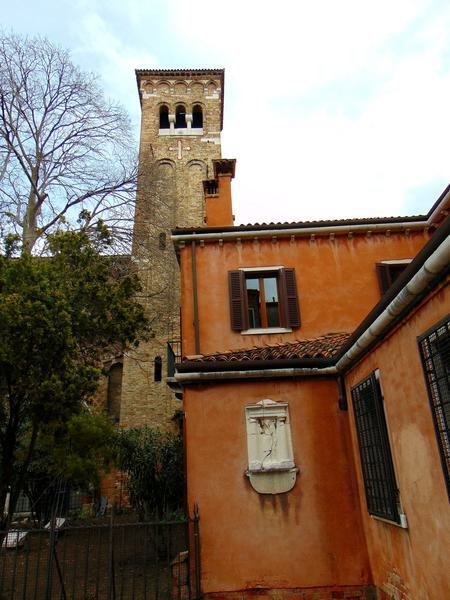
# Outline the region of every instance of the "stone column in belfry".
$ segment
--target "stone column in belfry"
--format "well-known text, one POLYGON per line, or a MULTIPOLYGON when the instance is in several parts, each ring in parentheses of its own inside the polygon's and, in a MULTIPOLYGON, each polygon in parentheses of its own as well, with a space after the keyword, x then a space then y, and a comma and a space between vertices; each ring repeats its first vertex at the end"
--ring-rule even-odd
POLYGON ((120 420, 120 425, 128 428, 147 424, 153 427, 168 428, 176 410, 181 408, 180 402, 166 384, 169 343, 177 353, 180 336, 179 307, 179 271, 174 250, 170 238, 172 228, 202 226, 204 222, 203 180, 212 177, 212 160, 221 157, 220 135, 222 130, 224 73, 223 69, 201 70, 137 70, 136 75, 142 113, 139 156, 139 175, 133 238, 133 259, 142 283, 142 300, 151 323, 151 338, 124 358, 120 420))

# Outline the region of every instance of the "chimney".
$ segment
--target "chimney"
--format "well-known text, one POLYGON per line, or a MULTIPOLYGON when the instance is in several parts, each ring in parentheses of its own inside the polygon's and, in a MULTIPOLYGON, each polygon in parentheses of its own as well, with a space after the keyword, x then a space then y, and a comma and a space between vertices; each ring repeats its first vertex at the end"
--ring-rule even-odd
POLYGON ((205 204, 205 220, 206 226, 232 226, 234 219, 232 212, 231 189, 231 179, 234 178, 236 159, 213 159, 214 179, 203 181, 205 204))

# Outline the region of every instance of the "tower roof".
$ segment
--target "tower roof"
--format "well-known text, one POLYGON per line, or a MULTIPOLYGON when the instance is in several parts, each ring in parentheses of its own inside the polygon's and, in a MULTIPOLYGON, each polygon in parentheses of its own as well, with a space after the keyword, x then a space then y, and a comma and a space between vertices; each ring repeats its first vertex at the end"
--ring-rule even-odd
POLYGON ((137 78, 140 76, 154 76, 159 77, 163 76, 170 77, 176 76, 189 77, 207 76, 209 75, 221 78, 221 83, 223 82, 224 72, 224 68, 219 68, 215 69, 137 69, 135 70, 137 78))
POLYGON ((221 91, 221 127, 223 127, 224 97, 224 83, 225 69, 221 68, 214 68, 210 69, 135 69, 136 78, 140 101, 142 103, 140 83, 142 77, 169 78, 196 78, 194 79, 209 77, 219 80, 221 91))

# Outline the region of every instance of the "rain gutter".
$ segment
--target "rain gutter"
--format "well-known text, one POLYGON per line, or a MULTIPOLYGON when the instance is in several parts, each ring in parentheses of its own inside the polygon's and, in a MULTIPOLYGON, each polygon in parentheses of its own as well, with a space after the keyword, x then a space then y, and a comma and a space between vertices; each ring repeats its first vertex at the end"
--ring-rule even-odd
POLYGON ((275 369, 253 370, 225 371, 187 372, 177 372, 174 379, 179 383, 183 384, 214 380, 224 380, 274 378, 289 378, 301 376, 320 376, 337 375, 337 369, 333 365, 332 367, 312 368, 287 368, 275 369))
POLYGON ((272 229, 229 231, 181 234, 172 233, 171 238, 174 242, 191 242, 195 240, 212 241, 231 239, 247 239, 277 237, 284 237, 294 235, 321 235, 333 233, 346 234, 353 233, 357 233, 370 230, 372 233, 390 231, 390 232, 418 230, 421 230, 430 225, 427 219, 423 221, 412 221, 384 223, 360 224, 340 226, 306 227, 294 227, 286 229, 272 229))

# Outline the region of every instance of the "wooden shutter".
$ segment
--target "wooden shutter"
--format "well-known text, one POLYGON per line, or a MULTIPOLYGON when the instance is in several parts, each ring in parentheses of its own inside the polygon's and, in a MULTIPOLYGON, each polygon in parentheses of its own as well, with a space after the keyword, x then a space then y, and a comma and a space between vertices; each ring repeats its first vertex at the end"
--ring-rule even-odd
POLYGON ((245 281, 245 272, 238 270, 228 272, 229 280, 230 308, 231 329, 235 331, 241 331, 248 328, 247 320, 247 303, 245 281))
POLYGON ((299 328, 301 323, 295 274, 295 269, 291 268, 285 268, 280 270, 280 287, 281 299, 283 304, 284 322, 285 327, 299 328))
POLYGON ((381 263, 376 263, 376 267, 378 279, 381 295, 383 295, 391 285, 391 279, 389 265, 381 263))

